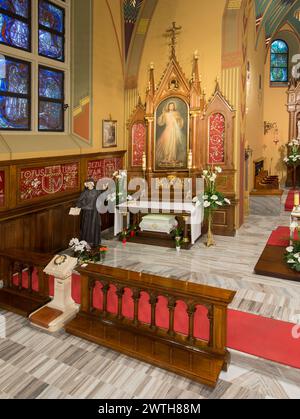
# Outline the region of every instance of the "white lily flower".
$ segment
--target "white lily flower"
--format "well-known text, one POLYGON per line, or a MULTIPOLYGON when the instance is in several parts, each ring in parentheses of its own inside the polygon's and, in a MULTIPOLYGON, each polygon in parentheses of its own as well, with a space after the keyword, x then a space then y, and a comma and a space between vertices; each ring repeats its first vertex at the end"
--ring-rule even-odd
POLYGON ((226 204, 231 205, 231 201, 227 198, 224 199, 224 200, 226 204))
POLYGON ((222 171, 223 171, 221 167, 216 167, 215 170, 218 174, 222 173, 222 171))
POLYGON ((286 248, 286 250, 288 253, 292 253, 294 251, 294 247, 292 246, 288 246, 290 247, 286 248))
POLYGON ((218 196, 217 195, 213 195, 211 198, 212 200, 217 201, 218 200, 218 196))
POLYGON ((204 208, 209 208, 211 205, 209 201, 204 201, 204 208))
POLYGON ((223 203, 219 201, 218 201, 215 203, 219 206, 223 206, 223 203))
POLYGON ((296 263, 296 261, 291 259, 287 261, 288 264, 292 264, 296 263))

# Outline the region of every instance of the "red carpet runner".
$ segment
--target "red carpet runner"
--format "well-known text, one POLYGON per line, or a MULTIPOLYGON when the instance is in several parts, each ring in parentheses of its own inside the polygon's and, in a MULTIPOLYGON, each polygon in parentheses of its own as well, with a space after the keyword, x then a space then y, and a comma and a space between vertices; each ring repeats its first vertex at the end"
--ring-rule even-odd
MULTIPOLYGON (((293 338, 292 332, 296 325, 234 310, 229 310, 228 321, 228 347, 235 350, 300 369, 300 326, 299 329, 299 339, 293 338)), ((209 325, 207 317, 207 310, 203 307, 198 307, 195 318, 195 323, 196 337, 207 340, 209 335, 209 325)), ((178 302, 175 317, 175 329, 178 333, 187 334, 188 328, 188 316, 186 312, 186 308, 183 302, 178 302)), ((169 316, 167 306, 167 302, 164 297, 160 297, 157 307, 157 326, 164 328, 168 328, 168 320, 169 316)), ((149 297, 146 293, 142 293, 139 311, 139 321, 146 323, 150 323, 151 314, 150 310, 149 297)), ((128 318, 133 318, 133 303, 130 290, 126 290, 124 296, 123 315, 128 318)), ((81 299, 80 284, 80 276, 73 275, 72 294, 75 301, 79 304, 81 299)), ((114 314, 117 313, 117 308, 118 302, 115 293, 115 289, 110 288, 108 299, 108 311, 114 314)), ((94 304, 96 308, 102 309, 102 293, 100 284, 94 295, 94 304)), ((28 282, 28 278, 26 273, 24 273, 23 286, 27 288, 28 282)), ((50 281, 50 295, 53 295, 53 277, 50 281)), ((35 291, 37 287, 37 278, 34 278, 33 282, 35 291)))
POLYGON ((295 191, 291 190, 288 194, 287 199, 285 205, 285 211, 289 212, 293 212, 292 211, 294 207, 294 198, 295 192, 299 192, 300 191, 295 191))
MULTIPOLYGON (((287 247, 289 246, 290 238, 290 231, 289 227, 281 227, 283 226, 279 227, 274 231, 272 233, 269 239, 267 244, 270 246, 287 247)), ((299 235, 297 231, 295 231, 294 238, 295 240, 299 240, 299 235)))

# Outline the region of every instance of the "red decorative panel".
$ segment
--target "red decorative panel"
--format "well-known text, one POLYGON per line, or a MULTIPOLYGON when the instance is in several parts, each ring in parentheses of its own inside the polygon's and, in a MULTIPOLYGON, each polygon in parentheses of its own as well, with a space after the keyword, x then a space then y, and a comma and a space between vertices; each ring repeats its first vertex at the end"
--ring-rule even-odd
POLYGON ((0 207, 4 207, 5 205, 5 171, 0 170, 0 207))
POLYGON ((88 178, 93 178, 96 182, 100 179, 106 177, 111 178, 114 173, 115 172, 123 169, 123 159, 121 158, 109 158, 107 159, 103 159, 99 160, 91 161, 88 162, 88 175, 87 173, 88 178))
POLYGON ((225 163, 225 133, 226 135, 225 117, 220 113, 215 113, 210 116, 209 121, 209 164, 218 164, 225 163))
POLYGON ((142 162, 143 154, 145 152, 146 140, 146 129, 145 124, 141 123, 135 123, 132 128, 132 166, 134 167, 138 167, 142 166, 143 160, 142 162))
POLYGON ((58 193, 76 191, 79 187, 79 163, 71 163, 60 165, 47 167, 31 168, 22 169, 20 177, 20 196, 22 201, 25 201, 58 193))

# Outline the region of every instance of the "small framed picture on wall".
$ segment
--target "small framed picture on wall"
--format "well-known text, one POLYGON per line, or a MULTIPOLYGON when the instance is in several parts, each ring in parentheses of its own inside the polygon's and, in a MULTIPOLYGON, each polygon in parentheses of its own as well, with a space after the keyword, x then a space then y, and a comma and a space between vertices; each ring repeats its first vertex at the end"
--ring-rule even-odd
POLYGON ((117 147, 117 121, 111 119, 109 120, 103 120, 103 144, 103 148, 106 148, 117 147))

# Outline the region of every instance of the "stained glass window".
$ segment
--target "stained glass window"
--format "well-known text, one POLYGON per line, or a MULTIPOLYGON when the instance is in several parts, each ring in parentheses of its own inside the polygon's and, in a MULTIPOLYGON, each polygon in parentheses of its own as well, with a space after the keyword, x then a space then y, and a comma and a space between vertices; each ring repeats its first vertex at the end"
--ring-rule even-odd
POLYGON ((30 14, 30 0, 0 0, 0 43, 9 46, 25 50, 30 51, 31 47, 30 14))
POLYGON ((30 87, 31 71, 30 64, 24 61, 14 59, 5 56, 5 72, 4 77, 0 79, 0 129, 5 130, 30 130, 30 87))
POLYGON ((289 75, 289 50, 288 46, 285 41, 281 40, 275 40, 271 46, 271 75, 270 79, 272 83, 287 83, 289 75))
POLYGON ((63 9, 47 1, 43 0, 39 0, 39 54, 46 57, 60 61, 64 61, 64 48, 65 20, 65 13, 63 9))
POLYGON ((39 131, 64 131, 64 72, 45 67, 41 66, 39 68, 39 131))

